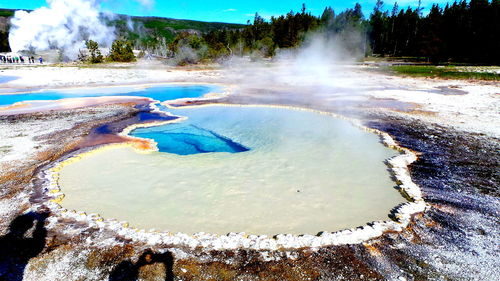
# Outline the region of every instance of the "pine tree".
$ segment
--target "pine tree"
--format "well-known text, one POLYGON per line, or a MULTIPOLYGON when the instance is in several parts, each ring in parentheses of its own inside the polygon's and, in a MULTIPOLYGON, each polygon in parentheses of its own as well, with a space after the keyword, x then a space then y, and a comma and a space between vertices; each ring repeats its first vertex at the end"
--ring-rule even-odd
POLYGON ((103 57, 99 49, 99 47, 98 43, 92 40, 87 40, 85 44, 89 52, 89 56, 87 57, 86 58, 87 61, 91 63, 99 63, 103 62, 103 57))
POLYGON ((112 44, 109 56, 110 61, 123 62, 131 62, 136 60, 135 56, 133 52, 132 45, 130 42, 122 40, 115 40, 112 44))
POLYGON ((382 12, 383 4, 383 0, 377 0, 374 10, 370 17, 370 34, 371 44, 373 51, 373 53, 378 54, 384 54, 384 48, 386 37, 386 27, 387 15, 382 12))

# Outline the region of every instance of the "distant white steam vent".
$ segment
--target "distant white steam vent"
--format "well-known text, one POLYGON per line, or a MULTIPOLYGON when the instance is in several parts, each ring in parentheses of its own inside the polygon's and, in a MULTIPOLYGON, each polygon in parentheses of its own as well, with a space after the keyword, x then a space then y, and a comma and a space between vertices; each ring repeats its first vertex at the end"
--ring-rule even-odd
POLYGON ((17 11, 11 21, 11 25, 9 37, 9 42, 13 52, 26 51, 42 51, 52 49, 59 49, 65 59, 73 60, 77 58, 80 49, 84 49, 85 40, 91 39, 97 42, 103 46, 110 46, 115 37, 114 28, 106 25, 103 16, 99 11, 99 0, 47 0, 48 7, 41 7, 31 12, 21 11, 17 11))

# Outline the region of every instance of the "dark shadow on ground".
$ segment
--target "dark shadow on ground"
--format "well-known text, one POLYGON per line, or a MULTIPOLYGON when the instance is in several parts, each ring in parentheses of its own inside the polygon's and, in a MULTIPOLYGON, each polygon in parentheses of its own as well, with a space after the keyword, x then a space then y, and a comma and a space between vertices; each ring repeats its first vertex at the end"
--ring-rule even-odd
POLYGON ((173 268, 173 256, 170 252, 166 252, 162 254, 153 253, 151 250, 147 250, 140 256, 139 260, 135 264, 130 261, 124 261, 119 264, 110 274, 109 281, 133 281, 137 280, 139 276, 139 272, 140 268, 146 265, 152 265, 150 264, 160 263, 164 264, 166 272, 165 273, 165 281, 174 281, 173 268))
POLYGON ((29 260, 41 253, 45 246, 45 240, 47 232, 44 226, 45 221, 49 214, 44 212, 44 213, 29 212, 29 213, 18 216, 11 222, 8 233, 4 236, 0 238, 0 281, 19 281, 23 280, 24 270, 29 260))

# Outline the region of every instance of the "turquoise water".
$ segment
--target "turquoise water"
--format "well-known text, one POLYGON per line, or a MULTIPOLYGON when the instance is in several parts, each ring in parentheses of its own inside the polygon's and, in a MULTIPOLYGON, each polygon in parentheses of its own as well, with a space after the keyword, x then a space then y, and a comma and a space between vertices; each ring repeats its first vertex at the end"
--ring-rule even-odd
POLYGON ((76 90, 54 91, 45 91, 33 93, 29 93, 6 95, 0 95, 0 106, 10 105, 20 101, 49 100, 56 100, 68 98, 93 97, 106 96, 133 96, 146 97, 161 101, 172 100, 182 98, 195 98, 203 96, 205 94, 219 90, 220 88, 216 86, 196 85, 175 85, 171 86, 157 86, 139 89, 129 88, 101 88, 76 90))
POLYGON ((248 148, 225 137, 215 132, 198 126, 187 121, 184 123, 171 124, 164 126, 136 129, 130 134, 136 137, 152 139, 157 142, 157 146, 160 152, 174 153, 180 155, 186 155, 202 153, 219 152, 225 152, 234 153, 248 151, 248 148))

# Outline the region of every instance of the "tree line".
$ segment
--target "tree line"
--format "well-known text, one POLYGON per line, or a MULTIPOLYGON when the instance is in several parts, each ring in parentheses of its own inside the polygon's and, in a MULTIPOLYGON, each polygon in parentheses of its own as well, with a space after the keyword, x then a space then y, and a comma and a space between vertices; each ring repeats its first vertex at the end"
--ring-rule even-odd
POLYGON ((378 0, 371 15, 365 19, 360 4, 356 4, 352 9, 347 9, 337 14, 331 7, 326 7, 321 16, 317 17, 308 12, 304 3, 299 13, 291 11, 285 15, 266 20, 258 14, 242 29, 221 29, 201 34, 179 33, 168 46, 170 56, 179 58, 180 63, 191 63, 201 59, 215 59, 230 55, 238 55, 273 56, 278 49, 298 47, 310 33, 317 32, 343 43, 345 49, 358 56, 370 56, 368 55, 421 58, 435 63, 454 62, 493 64, 500 64, 500 0, 475 0, 455 2, 442 7, 437 4, 433 5, 428 14, 424 15, 420 3, 417 8, 400 8, 396 2, 390 10, 384 10, 384 1, 378 0))
POLYGON ((396 2, 390 11, 383 11, 383 1, 378 0, 369 19, 369 30, 371 47, 374 54, 394 56, 402 56, 423 57, 435 62, 445 62, 449 61, 458 62, 500 64, 500 0, 472 0, 468 2, 464 0, 445 5, 444 7, 434 4, 427 15, 423 16, 421 7, 400 9, 396 2))

